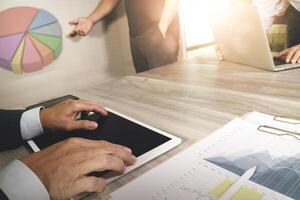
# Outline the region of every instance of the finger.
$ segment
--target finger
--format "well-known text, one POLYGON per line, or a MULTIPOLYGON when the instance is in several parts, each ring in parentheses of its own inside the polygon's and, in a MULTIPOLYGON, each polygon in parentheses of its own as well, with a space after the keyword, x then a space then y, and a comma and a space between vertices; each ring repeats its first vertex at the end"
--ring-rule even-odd
POLYGON ((73 32, 71 32, 73 37, 75 37, 77 35, 79 35, 79 29, 77 25, 72 31, 73 32), (74 35, 75 36, 73 36, 73 35, 74 35))
POLYGON ((80 30, 78 33, 79 36, 82 36, 82 32, 80 30))
POLYGON ((78 33, 74 30, 72 30, 68 35, 71 37, 75 37, 77 34, 78 33))
POLYGON ((71 195, 69 196, 76 196, 82 193, 87 192, 103 192, 106 186, 106 182, 105 179, 101 178, 94 177, 90 176, 91 177, 84 177, 77 180, 73 185, 71 191, 71 195))
POLYGON ((108 115, 107 114, 107 111, 102 107, 98 104, 86 103, 85 103, 79 100, 75 101, 74 100, 73 112, 77 112, 76 113, 85 111, 86 112, 91 112, 91 111, 99 113, 104 116, 108 115))
POLYGON ((280 52, 272 52, 273 59, 274 58, 279 58, 280 56, 280 52))
POLYGON ((68 23, 71 25, 76 25, 80 22, 78 21, 80 20, 76 19, 71 21, 68 23))
POLYGON ((217 52, 217 57, 218 55, 219 60, 223 61, 224 59, 224 57, 222 53, 221 52, 217 52))
POLYGON ((102 155, 95 157, 96 158, 86 160, 80 163, 76 166, 75 167, 75 171, 81 176, 88 174, 92 172, 97 171, 101 172, 102 171, 111 170, 121 174, 125 171, 126 166, 123 160, 118 157, 112 155, 106 154, 102 154, 102 155))
POLYGON ((106 142, 105 142, 101 144, 101 147, 97 147, 93 149, 92 150, 90 146, 89 149, 90 150, 85 151, 86 155, 83 157, 89 158, 87 159, 92 159, 93 157, 97 157, 104 153, 119 157, 119 158, 123 160, 127 166, 135 164, 137 159, 136 158, 132 153, 131 149, 128 148, 123 146, 106 142))
POLYGON ((78 102, 88 104, 95 106, 95 107, 97 110, 95 111, 105 116, 108 114, 106 109, 101 105, 98 103, 99 102, 89 100, 81 99, 79 100, 78 101, 78 102))
POLYGON ((95 141, 88 141, 88 143, 83 146, 82 147, 86 149, 81 152, 77 153, 78 154, 77 158, 82 161, 88 159, 92 159, 100 156, 104 154, 108 154, 119 157, 119 158, 123 160, 127 166, 132 165, 136 163, 137 159, 132 153, 131 149, 128 148, 121 145, 109 143, 110 142, 101 141, 103 142, 95 141))
POLYGON ((280 52, 279 53, 278 57, 282 57, 287 56, 288 52, 289 54, 290 48, 289 48, 287 49, 286 49, 280 52))
POLYGON ((293 58, 294 55, 297 49, 295 48, 291 48, 291 49, 288 54, 286 60, 287 63, 290 63, 292 58, 293 58))
POLYGON ((224 56, 223 55, 218 47, 215 48, 215 49, 218 59, 222 61, 224 60, 224 56))
POLYGON ((98 125, 96 122, 87 120, 70 120, 69 124, 66 125, 67 129, 67 131, 78 130, 82 129, 89 130, 93 130, 97 129, 98 125))
POLYGON ((298 50, 297 50, 291 60, 292 63, 295 64, 297 63, 300 57, 300 49, 298 50))
POLYGON ((118 157, 124 161, 126 165, 132 165, 137 162, 135 161, 137 160, 136 158, 132 153, 131 149, 128 148, 120 145, 109 143, 104 143, 104 149, 110 154, 118 157))

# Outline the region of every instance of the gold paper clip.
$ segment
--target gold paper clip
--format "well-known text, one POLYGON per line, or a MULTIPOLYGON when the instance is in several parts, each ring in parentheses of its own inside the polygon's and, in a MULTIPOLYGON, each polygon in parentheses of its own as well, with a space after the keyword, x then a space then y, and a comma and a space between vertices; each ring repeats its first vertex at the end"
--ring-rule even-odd
POLYGON ((285 118, 287 117, 275 116, 273 120, 276 121, 285 123, 295 125, 300 125, 300 120, 285 118))

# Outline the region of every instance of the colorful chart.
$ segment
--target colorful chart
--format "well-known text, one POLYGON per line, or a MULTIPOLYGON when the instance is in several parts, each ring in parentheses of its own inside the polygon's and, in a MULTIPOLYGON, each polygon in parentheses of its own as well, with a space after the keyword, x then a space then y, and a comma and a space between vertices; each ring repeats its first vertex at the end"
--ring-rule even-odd
POLYGON ((61 26, 55 16, 43 9, 39 9, 30 7, 14 7, 0 12, 0 67, 18 74, 39 71, 54 61, 60 55, 62 48, 62 31, 61 26))

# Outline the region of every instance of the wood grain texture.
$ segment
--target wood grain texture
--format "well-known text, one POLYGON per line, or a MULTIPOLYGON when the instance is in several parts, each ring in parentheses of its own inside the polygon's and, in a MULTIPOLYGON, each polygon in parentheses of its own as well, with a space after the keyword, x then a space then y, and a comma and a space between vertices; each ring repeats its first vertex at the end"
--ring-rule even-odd
MULTIPOLYGON (((111 192, 169 158, 173 155, 189 146, 193 143, 205 137, 235 117, 243 115, 254 110, 272 114, 299 118, 300 114, 300 69, 297 69, 275 73, 238 65, 226 63, 219 64, 215 61, 207 64, 198 64, 199 60, 193 60, 182 63, 179 63, 158 68, 138 75, 125 77, 119 80, 104 85, 100 84, 72 93, 82 98, 98 100, 104 105, 143 122, 183 138, 183 144, 175 149, 163 155, 144 166, 110 184, 102 194, 93 194, 85 199, 108 199, 111 192)), ((19 156, 16 150, 16 153, 10 152, 10 158, 19 156)), ((7 157, 3 158, 3 152, 0 156, 2 165, 7 157)))

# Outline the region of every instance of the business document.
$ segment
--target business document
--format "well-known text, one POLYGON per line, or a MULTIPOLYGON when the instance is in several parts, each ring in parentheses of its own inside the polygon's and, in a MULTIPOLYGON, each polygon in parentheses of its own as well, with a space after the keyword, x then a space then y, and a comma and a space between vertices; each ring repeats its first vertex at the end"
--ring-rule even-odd
POLYGON ((299 121, 274 116, 256 112, 252 112, 245 119, 237 118, 233 120, 203 140, 202 140, 141 176, 120 188, 111 195, 114 200, 124 199, 139 200, 137 199, 150 200, 180 200, 184 199, 195 200, 212 200, 220 198, 249 168, 256 167, 256 171, 251 178, 238 188, 230 200, 253 200, 272 199, 276 200, 293 199, 300 199, 300 137, 296 134, 300 132, 299 121))

